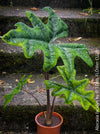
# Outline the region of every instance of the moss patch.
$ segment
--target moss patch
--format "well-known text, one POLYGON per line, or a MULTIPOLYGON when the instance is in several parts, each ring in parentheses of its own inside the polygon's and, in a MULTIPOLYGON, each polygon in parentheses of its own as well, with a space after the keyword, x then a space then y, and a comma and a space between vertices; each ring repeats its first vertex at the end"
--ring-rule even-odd
MULTIPOLYGON (((9 73, 26 73, 35 72, 39 73, 43 72, 43 60, 41 54, 36 53, 32 58, 28 59, 25 58, 22 52, 22 55, 21 53, 17 54, 13 53, 9 54, 4 53, 0 53, 0 72, 1 74, 4 70, 5 71, 9 73)), ((95 72, 95 63, 96 65, 95 61, 96 63, 95 59, 95 55, 91 55, 91 57, 93 61, 93 67, 89 67, 86 63, 79 58, 77 57, 75 60, 75 68, 77 72, 77 73, 90 74, 92 73, 93 75, 95 72)), ((57 72, 57 71, 56 67, 55 67, 51 69, 50 72, 52 74, 57 72)), ((61 59, 59 57, 57 65, 62 65, 63 63, 61 59)), ((100 64, 100 61, 99 62, 100 64)))
MULTIPOLYGON (((0 130, 4 129, 9 130, 20 130, 24 129, 25 130, 27 126, 31 132, 36 130, 36 125, 34 119, 37 113, 40 112, 38 106, 11 106, 4 109, 1 106, 0 109, 0 130)), ((55 109, 55 111, 59 113, 63 116, 64 120, 64 122, 62 126, 62 131, 66 131, 67 128, 67 131, 73 130, 73 131, 77 130, 76 131, 84 130, 89 131, 89 130, 94 131, 95 129, 95 115, 96 117, 94 110, 90 108, 88 111, 84 111, 81 107, 63 106, 56 106, 55 109)), ((46 108, 44 105, 43 109, 46 110, 46 108)))
MULTIPOLYGON (((94 18, 86 18, 88 19, 82 18, 75 18, 77 19, 73 18, 64 18, 63 20, 67 23, 68 27, 69 34, 67 35, 70 37, 81 37, 79 36, 86 37, 99 37, 100 35, 100 19, 96 18, 92 19, 94 18)), ((23 22, 28 25, 31 26, 32 26, 29 21, 26 17, 22 17, 14 16, 8 17, 4 16, 6 17, 0 17, 0 31, 2 35, 9 31, 10 29, 15 28, 14 25, 15 23, 19 22, 23 22)), ((44 13, 44 17, 40 17, 42 16, 39 17, 44 21, 42 22, 47 23, 47 16, 46 18, 44 13)))
POLYGON ((5 71, 11 73, 16 72, 14 73, 29 72, 42 72, 42 68, 43 64, 41 55, 35 55, 31 58, 30 59, 26 59, 23 54, 19 54, 17 55, 13 53, 11 54, 7 54, 3 53, 1 54, 0 55, 0 64, 3 66, 0 66, 0 72, 5 71))

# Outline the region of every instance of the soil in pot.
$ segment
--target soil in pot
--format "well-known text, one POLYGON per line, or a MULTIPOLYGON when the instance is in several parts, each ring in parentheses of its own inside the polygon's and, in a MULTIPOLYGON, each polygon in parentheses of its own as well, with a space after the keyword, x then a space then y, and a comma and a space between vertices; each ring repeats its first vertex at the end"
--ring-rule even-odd
MULTIPOLYGON (((61 120, 60 118, 53 115, 52 118, 52 125, 51 123, 50 127, 53 127, 59 124, 60 124, 61 120)), ((45 120, 43 115, 41 115, 37 120, 41 125, 46 126, 48 125, 45 124, 45 120)))
MULTIPOLYGON (((45 118, 44 120, 43 112, 42 112, 38 114, 37 114, 35 118, 35 120, 37 124, 37 134, 60 134, 60 128, 63 122, 63 118, 62 117, 59 113, 53 112, 52 118, 53 122, 52 120, 52 126, 50 125, 51 126, 46 126, 44 122, 45 118)), ((45 112, 46 114, 46 111, 45 112)))

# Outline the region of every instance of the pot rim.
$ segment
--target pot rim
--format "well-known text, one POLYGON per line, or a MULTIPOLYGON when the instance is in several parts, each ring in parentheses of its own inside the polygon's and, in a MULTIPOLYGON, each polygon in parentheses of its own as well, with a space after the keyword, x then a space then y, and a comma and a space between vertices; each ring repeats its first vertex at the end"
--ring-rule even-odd
MULTIPOLYGON (((41 112, 37 114, 35 118, 35 120, 36 124, 42 127, 47 128, 56 128, 62 125, 63 121, 63 117, 58 113, 57 112, 53 112, 53 116, 54 115, 58 117, 60 117, 61 121, 58 125, 54 126, 51 127, 50 125, 49 127, 47 126, 41 125, 37 120, 42 114, 43 116, 43 112, 41 112)), ((46 112, 45 110, 44 112, 46 112)))

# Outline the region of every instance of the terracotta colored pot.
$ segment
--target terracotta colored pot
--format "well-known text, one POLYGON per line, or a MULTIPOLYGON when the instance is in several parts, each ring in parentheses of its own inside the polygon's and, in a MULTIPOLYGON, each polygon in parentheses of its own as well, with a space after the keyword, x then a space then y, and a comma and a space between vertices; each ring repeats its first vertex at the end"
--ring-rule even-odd
POLYGON ((60 134, 60 128, 63 122, 63 117, 59 114, 55 112, 53 112, 53 115, 60 118, 61 120, 61 122, 57 125, 53 127, 49 127, 41 125, 37 120, 42 114, 43 116, 43 112, 42 112, 38 114, 37 114, 35 118, 35 121, 37 125, 37 134, 60 134))

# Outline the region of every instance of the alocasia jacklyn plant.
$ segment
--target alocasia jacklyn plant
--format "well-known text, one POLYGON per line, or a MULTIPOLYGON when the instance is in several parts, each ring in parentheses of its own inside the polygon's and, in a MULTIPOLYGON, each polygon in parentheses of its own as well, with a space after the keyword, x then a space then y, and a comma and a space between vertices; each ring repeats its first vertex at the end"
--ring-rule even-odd
MULTIPOLYGON (((46 7, 42 10, 48 11, 49 15, 47 24, 45 24, 37 17, 31 12, 30 11, 26 11, 26 15, 30 21, 33 27, 32 28, 21 22, 19 22, 14 25, 18 28, 9 31, 9 32, 4 35, 3 35, 2 39, 8 44, 22 47, 23 49, 24 54, 26 58, 31 58, 36 50, 41 50, 41 51, 43 58, 44 63, 43 64, 43 69, 45 73, 45 79, 44 83, 46 84, 47 98, 47 113, 45 116, 46 124, 51 124, 51 117, 54 107, 54 101, 56 96, 59 96, 65 99, 65 103, 69 105, 70 104, 72 104, 74 100, 78 100, 81 104, 84 109, 88 110, 91 105, 95 110, 99 111, 99 107, 94 99, 94 92, 92 91, 86 91, 85 89, 89 82, 89 80, 88 79, 78 80, 75 79, 76 74, 76 70, 74 68, 74 60, 77 55, 79 57, 90 66, 94 65, 93 64, 91 59, 88 53, 88 50, 85 45, 81 44, 68 43, 60 44, 53 44, 52 42, 58 38, 67 36, 68 34, 68 28, 66 24, 61 19, 57 17, 56 13, 50 7, 46 7), (49 80, 49 73, 50 69, 54 67, 57 63, 59 56, 62 60, 64 65, 62 66, 57 66, 57 68, 60 74, 65 81, 67 86, 50 81, 49 80), (50 96, 49 89, 50 89, 53 88, 52 95, 54 98, 52 106, 50 106, 50 96)), ((5 95, 5 100, 4 107, 10 102, 14 95, 18 93, 21 89, 22 91, 22 87, 26 82, 27 84, 28 77, 24 80, 23 80, 25 76, 23 76, 19 82, 17 87, 15 88, 11 94, 5 95)))

